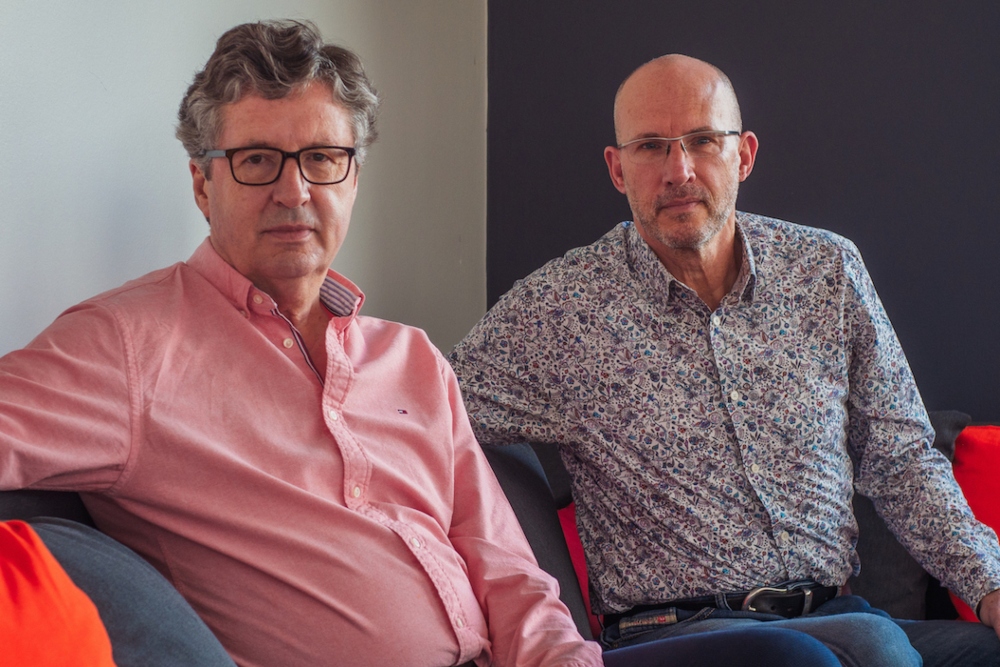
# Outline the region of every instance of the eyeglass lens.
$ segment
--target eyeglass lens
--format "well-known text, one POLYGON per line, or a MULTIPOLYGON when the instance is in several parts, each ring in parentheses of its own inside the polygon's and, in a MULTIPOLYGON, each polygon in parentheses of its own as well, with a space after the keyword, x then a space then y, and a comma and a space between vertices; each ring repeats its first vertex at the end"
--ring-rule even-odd
POLYGON ((626 145, 623 149, 633 161, 639 163, 650 163, 662 160, 668 155, 673 143, 679 144, 682 150, 688 155, 694 158, 717 156, 724 150, 726 135, 720 132, 693 133, 676 139, 651 138, 626 145))
MULTIPOLYGON (((231 162, 233 174, 237 181, 244 184, 267 184, 277 180, 285 162, 285 155, 280 150, 264 148, 250 148, 234 151, 231 157, 231 162)), ((331 184, 344 180, 350 167, 351 157, 348 152, 338 148, 328 147, 322 147, 301 151, 297 161, 304 179, 315 184, 331 184)))

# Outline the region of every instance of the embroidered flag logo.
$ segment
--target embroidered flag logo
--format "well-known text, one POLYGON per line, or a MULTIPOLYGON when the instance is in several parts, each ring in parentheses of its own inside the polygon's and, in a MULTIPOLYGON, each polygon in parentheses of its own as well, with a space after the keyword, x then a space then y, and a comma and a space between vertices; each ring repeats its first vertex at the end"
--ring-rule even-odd
POLYGON ((408 414, 407 410, 403 409, 397 409, 397 412, 400 414, 408 414))

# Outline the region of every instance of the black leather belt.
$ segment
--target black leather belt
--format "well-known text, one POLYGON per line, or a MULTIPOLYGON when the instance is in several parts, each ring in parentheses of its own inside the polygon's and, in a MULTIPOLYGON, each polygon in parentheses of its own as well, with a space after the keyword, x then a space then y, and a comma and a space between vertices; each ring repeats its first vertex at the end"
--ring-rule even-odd
POLYGON ((792 618, 808 614, 824 603, 836 597, 840 591, 839 587, 821 585, 809 580, 802 580, 767 586, 758 587, 746 592, 702 596, 673 600, 653 605, 639 605, 625 612, 614 614, 605 614, 604 619, 605 625, 611 625, 623 619, 643 612, 674 608, 692 611, 708 608, 714 608, 749 611, 773 614, 788 618, 792 618))

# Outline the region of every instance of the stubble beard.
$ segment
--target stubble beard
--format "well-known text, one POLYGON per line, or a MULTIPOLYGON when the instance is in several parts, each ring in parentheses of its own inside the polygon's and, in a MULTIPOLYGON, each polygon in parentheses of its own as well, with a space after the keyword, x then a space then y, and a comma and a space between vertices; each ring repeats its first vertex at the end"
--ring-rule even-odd
POLYGON ((697 250, 702 248, 718 235, 735 209, 739 181, 735 180, 724 189, 721 196, 717 201, 708 190, 696 185, 679 186, 658 196, 650 207, 632 206, 636 220, 648 236, 664 246, 676 250, 697 250), (673 215, 667 220, 660 217, 661 211, 673 201, 687 198, 697 199, 707 210, 707 216, 699 223, 699 211, 685 212, 673 215))

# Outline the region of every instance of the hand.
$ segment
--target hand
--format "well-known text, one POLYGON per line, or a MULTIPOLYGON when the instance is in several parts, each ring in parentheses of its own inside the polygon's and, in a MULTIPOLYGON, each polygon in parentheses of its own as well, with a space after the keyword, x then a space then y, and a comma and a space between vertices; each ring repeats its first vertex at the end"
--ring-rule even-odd
POLYGON ((1000 638, 1000 589, 993 591, 985 596, 979 604, 978 613, 981 622, 993 628, 1000 638))

